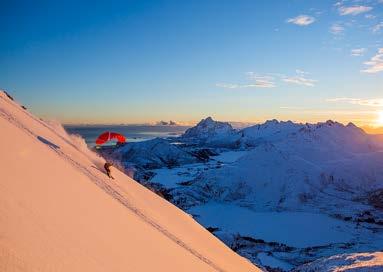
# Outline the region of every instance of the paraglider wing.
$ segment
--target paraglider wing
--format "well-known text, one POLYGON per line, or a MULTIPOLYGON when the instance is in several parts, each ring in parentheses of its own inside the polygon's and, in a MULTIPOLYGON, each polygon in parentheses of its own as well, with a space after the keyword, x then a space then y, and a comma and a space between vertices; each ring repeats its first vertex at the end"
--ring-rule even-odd
POLYGON ((109 140, 110 136, 110 132, 105 132, 101 134, 100 134, 96 140, 96 144, 99 145, 103 144, 109 140))
POLYGON ((115 139, 119 142, 117 143, 124 143, 126 142, 126 138, 121 134, 113 132, 105 132, 101 134, 100 134, 98 138, 96 139, 96 143, 97 145, 101 145, 113 139, 115 139))
POLYGON ((125 143, 126 141, 125 137, 121 134, 117 133, 113 133, 112 131, 110 138, 113 139, 117 139, 118 143, 125 143))

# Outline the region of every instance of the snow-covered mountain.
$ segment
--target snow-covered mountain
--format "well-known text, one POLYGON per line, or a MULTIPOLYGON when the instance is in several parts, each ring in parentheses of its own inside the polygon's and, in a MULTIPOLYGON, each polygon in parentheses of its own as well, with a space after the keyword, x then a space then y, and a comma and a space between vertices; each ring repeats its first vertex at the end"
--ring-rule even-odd
POLYGON ((103 171, 104 160, 88 150, 80 138, 68 135, 59 127, 35 117, 10 98, 4 92, 0 92, 0 126, 1 130, 0 153, 1 176, 0 185, 0 271, 178 271, 261 271, 248 261, 236 254, 196 222, 192 217, 145 188, 116 169, 112 169, 114 180, 108 178, 103 171))
POLYGON ((192 154, 180 148, 164 139, 156 138, 156 139, 145 141, 128 143, 116 149, 104 149, 111 159, 118 160, 126 163, 125 167, 129 167, 132 163, 136 166, 142 167, 148 169, 166 167, 170 168, 181 165, 199 162, 198 158, 192 154))
MULTIPOLYGON (((349 206, 349 202, 370 205, 370 195, 383 189, 383 144, 352 124, 345 126, 339 123, 328 121, 324 123, 302 125, 289 122, 279 122, 274 120, 245 129, 239 132, 243 134, 241 141, 255 145, 247 153, 233 163, 205 171, 192 180, 187 188, 181 188, 177 195, 182 195, 183 206, 197 205, 196 199, 192 196, 189 203, 185 195, 198 196, 199 201, 204 203, 213 199, 217 201, 244 202, 249 206, 259 209, 290 209, 299 210, 308 205, 314 205, 318 208, 329 209, 334 205, 334 201, 339 205, 355 209, 354 214, 360 209, 360 205, 349 206), (321 199, 327 200, 333 196, 333 201, 329 202, 321 199)), ((379 215, 377 219, 383 222, 383 218, 379 215)))
POLYGON ((301 124, 296 124, 290 121, 284 122, 280 122, 274 119, 275 120, 269 120, 262 124, 259 124, 245 128, 241 130, 242 138, 242 143, 246 145, 254 145, 258 142, 265 140, 272 141, 285 139, 289 134, 295 133, 305 126, 301 124))
POLYGON ((180 138, 180 140, 187 142, 189 141, 207 146, 224 147, 237 147, 240 136, 237 132, 229 123, 225 122, 214 121, 211 117, 206 117, 208 118, 202 120, 195 126, 187 130, 180 138))

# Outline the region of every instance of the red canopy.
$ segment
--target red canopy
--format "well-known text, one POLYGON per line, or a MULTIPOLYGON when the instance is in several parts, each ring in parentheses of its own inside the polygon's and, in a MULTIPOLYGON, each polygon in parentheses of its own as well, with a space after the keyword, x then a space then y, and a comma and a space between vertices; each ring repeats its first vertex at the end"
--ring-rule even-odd
POLYGON ((125 143, 126 141, 126 137, 121 134, 113 132, 105 132, 101 134, 100 134, 98 138, 96 140, 96 144, 99 145, 103 144, 113 139, 115 139, 119 142, 117 143, 125 143))

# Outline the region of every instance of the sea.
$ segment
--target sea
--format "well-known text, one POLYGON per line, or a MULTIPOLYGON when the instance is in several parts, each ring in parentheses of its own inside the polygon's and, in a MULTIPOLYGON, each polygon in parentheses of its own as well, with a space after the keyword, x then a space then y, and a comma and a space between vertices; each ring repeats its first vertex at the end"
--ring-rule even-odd
POLYGON ((97 137, 104 132, 108 131, 113 132, 120 133, 126 137, 127 142, 135 142, 153 139, 158 137, 163 138, 173 137, 177 137, 184 133, 190 126, 181 126, 151 125, 64 125, 64 127, 68 133, 73 134, 77 134, 83 137, 89 147, 94 147, 97 137))

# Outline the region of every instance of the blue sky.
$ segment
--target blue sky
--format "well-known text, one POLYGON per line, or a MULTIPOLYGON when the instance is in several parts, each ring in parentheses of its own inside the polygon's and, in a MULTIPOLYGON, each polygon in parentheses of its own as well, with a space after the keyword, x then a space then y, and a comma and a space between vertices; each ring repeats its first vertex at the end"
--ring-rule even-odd
POLYGON ((45 118, 55 118, 67 123, 138 123, 171 120, 191 122, 210 115, 219 120, 257 122, 273 118, 309 122, 333 119, 343 122, 352 121, 361 125, 379 125, 379 115, 383 110, 383 0, 318 1, 310 0, 240 0, 138 1, 84 1, 80 4, 75 1, 13 1, 1 4, 0 18, 2 41, 0 45, 0 87, 9 91, 36 114, 45 118))

